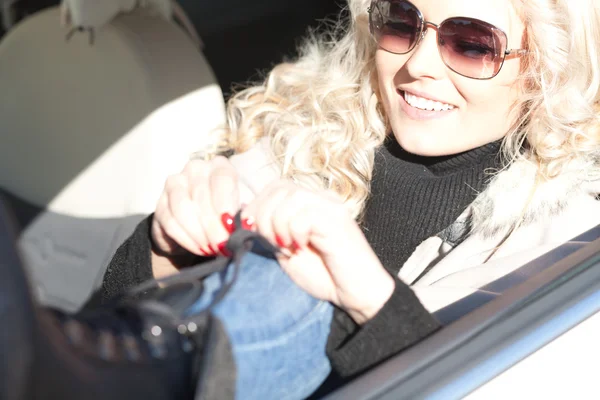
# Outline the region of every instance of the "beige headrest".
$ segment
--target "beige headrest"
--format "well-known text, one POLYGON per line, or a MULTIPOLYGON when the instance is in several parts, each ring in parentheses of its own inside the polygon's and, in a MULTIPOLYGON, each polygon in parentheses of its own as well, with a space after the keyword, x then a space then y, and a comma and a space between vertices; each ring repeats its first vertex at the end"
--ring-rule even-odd
POLYGON ((136 13, 121 15, 96 33, 94 44, 90 46, 87 33, 77 33, 66 43, 67 29, 60 26, 58 8, 51 8, 26 19, 9 32, 0 44, 0 119, 2 126, 0 145, 0 186, 25 200, 60 213, 85 217, 116 217, 127 214, 152 211, 167 175, 178 171, 185 163, 189 154, 201 147, 209 131, 224 122, 224 104, 221 91, 208 64, 186 34, 174 24, 162 18, 136 13))

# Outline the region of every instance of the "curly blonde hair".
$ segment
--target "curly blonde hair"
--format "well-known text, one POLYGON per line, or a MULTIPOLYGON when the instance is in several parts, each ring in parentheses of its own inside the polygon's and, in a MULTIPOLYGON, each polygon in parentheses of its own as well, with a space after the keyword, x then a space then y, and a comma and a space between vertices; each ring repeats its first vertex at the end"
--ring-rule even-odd
MULTIPOLYGON (((375 149, 383 143, 389 128, 378 102, 378 92, 374 57, 377 47, 369 32, 367 11, 371 0, 348 0, 349 21, 339 22, 322 35, 310 34, 301 49, 297 61, 279 64, 269 73, 263 83, 243 89, 229 99, 227 110, 227 126, 219 132, 220 142, 215 151, 227 149, 237 152, 246 151, 262 137, 269 138, 274 157, 280 164, 284 176, 308 188, 335 190, 358 218, 370 191, 375 149)), ((599 0, 512 0, 518 3, 527 28, 525 47, 531 51, 523 59, 523 74, 518 83, 523 94, 514 106, 519 116, 503 142, 503 152, 509 160, 526 158, 536 162, 544 176, 556 176, 573 157, 588 157, 597 159, 600 129, 599 112, 600 63, 599 0)))
POLYGON ((540 175, 546 179, 558 176, 573 159, 583 159, 597 164, 600 146, 600 0, 515 0, 518 4, 522 18, 526 25, 526 38, 525 47, 530 51, 523 64, 523 74, 520 82, 521 96, 514 106, 521 114, 505 138, 503 149, 506 156, 511 159, 526 158, 538 164, 540 175))

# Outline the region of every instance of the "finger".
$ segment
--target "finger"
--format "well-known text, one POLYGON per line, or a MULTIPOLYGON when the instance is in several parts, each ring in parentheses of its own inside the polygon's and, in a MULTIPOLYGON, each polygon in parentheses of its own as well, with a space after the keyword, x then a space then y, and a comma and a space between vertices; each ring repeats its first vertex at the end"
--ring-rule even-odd
POLYGON ((208 180, 210 172, 210 164, 203 160, 193 160, 188 162, 181 174, 186 177, 188 189, 192 200, 196 200, 197 197, 208 190, 209 190, 208 180))
POLYGON ((212 164, 200 160, 187 164, 185 172, 188 178, 189 186, 189 194, 195 207, 199 210, 198 215, 198 221, 201 226, 205 236, 205 246, 214 253, 218 253, 220 249, 224 247, 224 242, 228 239, 230 232, 226 228, 223 222, 223 214, 214 208, 212 199, 211 174, 212 164))
POLYGON ((152 227, 153 232, 157 232, 152 236, 160 239, 154 240, 154 244, 160 241, 160 246, 157 245, 157 248, 164 254, 171 256, 175 256, 187 254, 191 254, 190 252, 181 246, 176 242, 170 238, 161 225, 157 224, 152 227))
POLYGON ((284 182, 280 181, 265 188, 243 211, 243 217, 250 217, 253 219, 255 228, 259 233, 272 243, 280 247, 285 246, 276 236, 273 229, 273 215, 276 209, 288 194, 291 188, 284 182))
POLYGON ((168 193, 168 203, 170 213, 189 238, 193 240, 196 248, 198 250, 205 254, 215 253, 210 250, 206 233, 204 227, 201 222, 201 210, 199 206, 190 199, 187 185, 180 185, 171 189, 168 193))
POLYGON ((167 192, 163 192, 157 203, 157 206, 153 218, 151 230, 151 239, 154 247, 155 247, 160 251, 167 254, 173 254, 187 252, 181 246, 171 239, 168 236, 161 225, 161 221, 165 221, 165 208, 168 212, 167 192))
POLYGON ((300 242, 304 244, 307 240, 308 232, 302 232, 298 231, 292 232, 292 223, 299 211, 303 209, 306 205, 313 202, 311 198, 313 196, 308 192, 297 188, 289 189, 287 196, 282 200, 280 204, 274 212, 272 218, 273 230, 276 238, 280 238, 281 243, 277 243, 281 246, 292 249, 300 247, 300 243, 295 239, 300 239, 300 242))
POLYGON ((198 245, 180 225, 172 214, 169 206, 167 205, 161 212, 159 215, 155 214, 155 218, 158 218, 159 226, 160 228, 166 235, 167 240, 171 240, 192 254, 201 255, 208 255, 205 251, 200 249, 198 245))
POLYGON ((281 238, 276 235, 273 229, 273 217, 282 200, 286 198, 288 193, 287 188, 280 185, 271 188, 264 193, 254 214, 255 224, 257 232, 259 233, 273 244, 279 247, 286 247, 285 243, 283 243, 281 238))
MULTIPOLYGON (((305 201, 297 206, 298 207, 291 216, 288 225, 290 239, 294 245, 295 250, 301 250, 309 247, 311 239, 311 233, 314 229, 314 224, 319 223, 319 219, 316 217, 319 204, 315 199, 310 199, 313 201, 305 201)), ((322 216, 320 223, 326 220, 327 216, 322 216)))
POLYGON ((290 222, 290 233, 302 250, 308 246, 316 249, 322 256, 328 253, 334 248, 341 248, 345 247, 345 243, 350 243, 352 237, 358 234, 362 235, 361 230, 342 204, 332 202, 324 197, 319 196, 315 196, 312 201, 305 203, 303 208, 297 211, 293 216, 290 222))
POLYGON ((212 168, 209 179, 209 184, 212 196, 211 197, 213 208, 219 216, 226 213, 232 216, 240 209, 239 178, 237 172, 231 163, 224 157, 216 157, 212 162, 212 168))
POLYGON ((211 221, 205 221, 205 223, 219 225, 219 229, 214 230, 214 236, 210 236, 211 243, 216 250, 221 253, 227 255, 228 253, 225 249, 225 243, 229 238, 230 234, 235 230, 234 221, 234 216, 240 208, 239 180, 237 172, 231 163, 224 157, 217 157, 211 162, 212 168, 209 180, 212 207, 216 212, 209 217, 211 221))

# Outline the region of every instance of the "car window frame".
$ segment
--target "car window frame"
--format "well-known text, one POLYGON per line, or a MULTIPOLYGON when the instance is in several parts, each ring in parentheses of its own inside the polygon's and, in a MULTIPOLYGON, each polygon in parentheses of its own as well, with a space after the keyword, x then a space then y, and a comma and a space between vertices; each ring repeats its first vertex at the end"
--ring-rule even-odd
MULTIPOLYGON (((578 324, 600 311, 600 225, 570 241, 590 243, 543 269, 538 273, 447 326, 416 345, 357 378, 326 397, 327 400, 356 399, 412 399, 421 398, 436 399, 459 398, 468 394, 578 324)), ((543 256, 526 265, 543 261, 543 256)))

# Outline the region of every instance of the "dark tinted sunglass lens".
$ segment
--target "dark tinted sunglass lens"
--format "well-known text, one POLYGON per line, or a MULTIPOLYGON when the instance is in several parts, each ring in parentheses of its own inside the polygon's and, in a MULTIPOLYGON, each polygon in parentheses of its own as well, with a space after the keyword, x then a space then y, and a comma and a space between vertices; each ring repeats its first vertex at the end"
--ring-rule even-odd
POLYGON ((407 1, 397 0, 381 0, 374 3, 371 18, 372 30, 379 44, 384 49, 396 53, 405 53, 411 50, 414 46, 417 40, 421 30, 421 22, 418 11, 414 5, 407 1))
POLYGON ((439 29, 440 52, 444 61, 449 68, 462 75, 478 79, 491 78, 497 74, 502 65, 506 48, 506 36, 494 26, 479 20, 464 18, 454 18, 444 22, 439 29))

